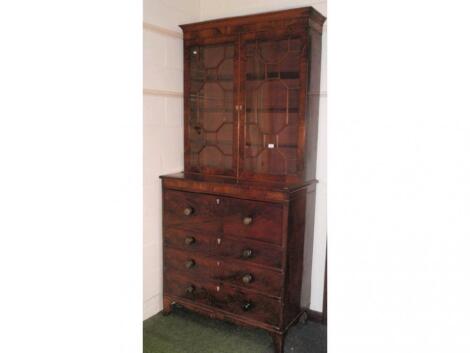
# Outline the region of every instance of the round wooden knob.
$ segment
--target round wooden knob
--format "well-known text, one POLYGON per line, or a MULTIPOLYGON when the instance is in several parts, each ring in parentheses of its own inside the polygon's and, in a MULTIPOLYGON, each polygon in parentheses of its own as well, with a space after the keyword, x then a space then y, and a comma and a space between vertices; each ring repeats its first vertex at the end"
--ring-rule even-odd
POLYGON ((243 283, 248 284, 252 282, 253 282, 253 276, 250 274, 245 274, 242 278, 243 283))
POLYGON ((252 309, 253 305, 252 303, 248 301, 249 302, 243 302, 241 307, 243 311, 248 311, 252 309))
POLYGON ((195 260, 191 259, 187 261, 186 260, 185 267, 188 269, 190 269, 195 266, 196 262, 195 264, 195 260))
POLYGON ((189 207, 188 207, 184 209, 184 215, 188 216, 192 214, 193 214, 194 210, 193 208, 189 207))
POLYGON ((244 225, 249 225, 253 222, 253 218, 251 217, 245 217, 243 220, 244 225))
POLYGON ((189 285, 191 286, 187 287, 186 292, 188 294, 193 294, 195 291, 195 289, 194 285, 189 285))
POLYGON ((242 253, 243 258, 249 258, 253 256, 253 250, 249 249, 244 249, 242 253))
POLYGON ((190 236, 189 236, 185 238, 185 244, 189 246, 190 245, 194 244, 196 241, 196 239, 194 237, 190 236))

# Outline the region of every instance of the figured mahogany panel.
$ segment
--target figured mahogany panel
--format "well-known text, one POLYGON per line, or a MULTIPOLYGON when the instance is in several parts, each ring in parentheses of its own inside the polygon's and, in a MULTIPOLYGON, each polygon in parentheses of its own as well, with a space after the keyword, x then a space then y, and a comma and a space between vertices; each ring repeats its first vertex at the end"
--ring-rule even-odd
POLYGON ((281 245, 282 239, 282 205, 280 204, 243 200, 233 198, 228 200, 227 210, 223 222, 223 228, 224 234, 233 235, 240 237, 252 239, 274 244, 281 245))
POLYGON ((208 195, 170 190, 164 190, 164 225, 167 227, 176 227, 188 229, 196 229, 212 233, 216 232, 220 230, 220 216, 222 211, 217 202, 218 197, 212 195, 208 195), (184 213, 189 209, 189 214, 184 213))
POLYGON ((165 270, 174 270, 182 272, 193 278, 199 278, 204 277, 209 278, 213 278, 217 271, 217 260, 212 257, 204 256, 201 254, 168 248, 165 251, 164 258, 165 270))
POLYGON ((211 254, 215 241, 215 236, 210 234, 205 231, 200 231, 193 229, 186 229, 178 228, 166 227, 163 232, 164 247, 174 248, 184 250, 188 252, 198 252, 206 254, 211 254))
POLYGON ((211 175, 180 173, 162 176, 161 177, 164 188, 182 190, 222 196, 226 196, 243 199, 255 200, 278 203, 288 201, 291 195, 301 188, 308 187, 314 190, 316 180, 311 180, 294 183, 276 182, 270 182, 259 180, 244 180, 211 175))
POLYGON ((224 236, 220 243, 216 244, 215 254, 223 260, 235 260, 244 262, 248 264, 251 263, 257 265, 261 265, 280 269, 282 266, 282 248, 265 243, 238 238, 224 236), (251 255, 247 256, 249 252, 251 255))
POLYGON ((220 261, 220 266, 218 266, 215 274, 214 279, 219 281, 248 289, 252 289, 269 295, 279 297, 281 296, 282 280, 282 276, 280 272, 267 269, 262 269, 249 265, 248 263, 244 264, 236 263, 229 261, 220 261))
POLYGON ((198 278, 197 279, 189 277, 176 271, 169 270, 164 273, 165 286, 167 294, 206 305, 244 317, 272 325, 279 326, 281 306, 279 300, 246 291, 232 286, 198 278))
POLYGON ((235 286, 257 291, 271 296, 280 297, 282 285, 282 276, 280 272, 268 269, 263 269, 245 264, 235 263, 218 258, 207 254, 170 248, 166 248, 164 258, 165 270, 174 270, 182 273, 196 280, 202 278, 216 281, 220 283, 226 283, 235 286))

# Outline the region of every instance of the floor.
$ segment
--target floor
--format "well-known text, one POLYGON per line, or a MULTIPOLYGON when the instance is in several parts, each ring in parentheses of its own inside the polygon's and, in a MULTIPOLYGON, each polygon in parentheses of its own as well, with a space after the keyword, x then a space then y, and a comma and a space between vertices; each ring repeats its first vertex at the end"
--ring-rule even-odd
MULTIPOLYGON (((261 330, 246 328, 241 328, 229 323, 208 319, 202 316, 189 312, 182 308, 175 308, 172 314, 168 316, 158 314, 144 321, 143 337, 144 353, 273 353, 273 348, 269 334, 261 330)), ((300 323, 290 329, 285 343, 285 353, 326 353, 327 330, 326 326, 310 321, 304 324, 300 323)))

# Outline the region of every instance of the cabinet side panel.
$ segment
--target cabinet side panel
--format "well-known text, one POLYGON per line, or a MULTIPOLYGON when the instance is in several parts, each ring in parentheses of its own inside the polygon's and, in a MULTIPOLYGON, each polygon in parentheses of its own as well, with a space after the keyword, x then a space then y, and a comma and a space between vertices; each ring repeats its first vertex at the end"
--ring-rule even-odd
POLYGON ((306 207, 304 251, 303 273, 302 280, 301 307, 304 308, 310 308, 311 300, 312 271, 313 261, 314 228, 315 213, 316 193, 315 191, 309 191, 306 196, 306 207))
MULTIPOLYGON (((162 250, 162 254, 161 252, 163 262, 162 266, 163 276, 163 294, 165 297, 168 293, 167 292, 167 286, 166 269, 165 271, 166 265, 165 261, 166 255, 165 236, 167 229, 167 221, 165 215, 165 210, 167 209, 167 205, 165 201, 165 199, 167 195, 167 191, 162 182, 162 245, 163 243, 162 250)), ((167 307, 167 311, 170 310, 170 307, 167 307)))
POLYGON ((292 322, 300 312, 302 279, 304 259, 304 246, 306 206, 306 190, 304 190, 294 199, 290 201, 289 207, 288 226, 287 258, 286 267, 285 297, 284 318, 283 322, 284 328, 292 322))
POLYGON ((317 148, 318 132, 319 105, 320 99, 321 58, 322 42, 322 35, 315 31, 310 31, 310 55, 309 78, 307 101, 306 124, 307 133, 306 134, 306 153, 305 157, 306 163, 306 180, 315 179, 316 175, 317 148))
POLYGON ((189 173, 190 169, 190 156, 189 131, 190 103, 189 102, 190 78, 190 49, 185 40, 184 47, 184 171, 189 173))

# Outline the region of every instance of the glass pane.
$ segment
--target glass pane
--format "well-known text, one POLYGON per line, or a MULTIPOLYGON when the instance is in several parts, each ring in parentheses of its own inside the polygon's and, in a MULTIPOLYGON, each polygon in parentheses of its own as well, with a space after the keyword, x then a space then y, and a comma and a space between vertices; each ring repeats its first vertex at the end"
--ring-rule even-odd
POLYGON ((300 39, 291 38, 280 40, 260 40, 247 42, 246 49, 246 93, 245 102, 246 106, 245 171, 264 174, 279 175, 295 174, 297 170, 297 151, 299 119, 300 67, 302 47, 300 39))
POLYGON ((190 115, 189 128, 190 160, 191 170, 200 172, 208 168, 219 173, 224 173, 233 169, 233 86, 234 44, 221 44, 219 45, 195 46, 190 48, 190 115))

